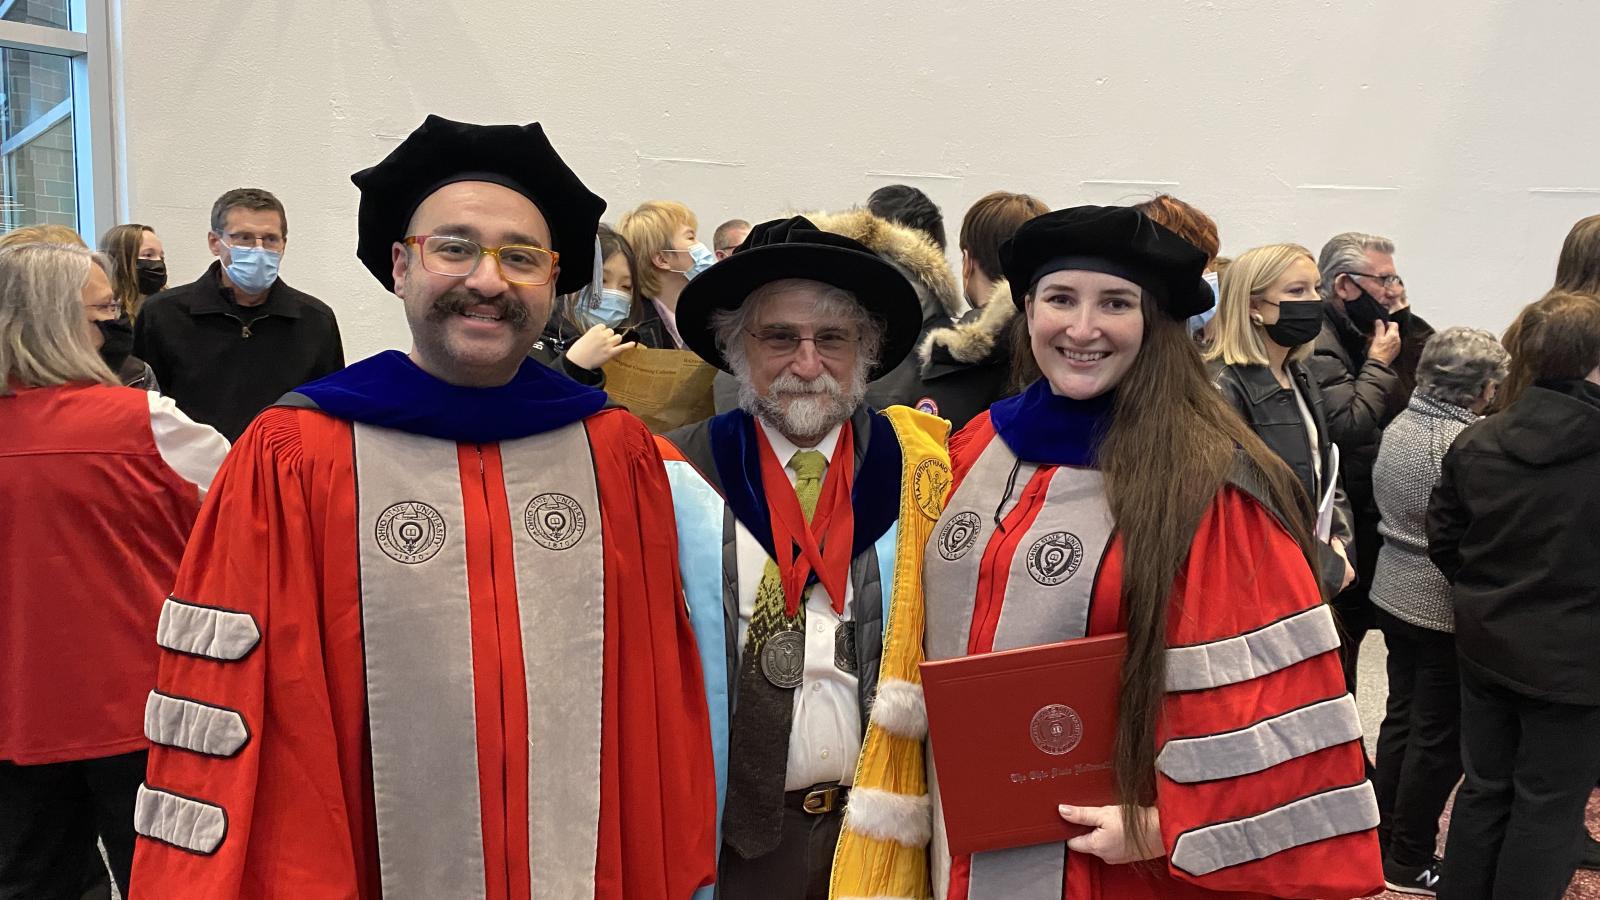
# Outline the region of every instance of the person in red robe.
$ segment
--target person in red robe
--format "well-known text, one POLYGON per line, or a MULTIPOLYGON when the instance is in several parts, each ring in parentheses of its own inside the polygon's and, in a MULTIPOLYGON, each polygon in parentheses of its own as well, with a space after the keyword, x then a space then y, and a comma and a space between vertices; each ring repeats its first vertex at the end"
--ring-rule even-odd
POLYGON ((1036 379, 1021 395, 996 403, 951 439, 954 486, 930 540, 925 571, 927 659, 939 660, 1120 632, 1128 633, 1113 761, 1119 804, 1060 808, 1061 817, 1089 831, 1069 841, 950 857, 939 815, 933 843, 935 896, 952 900, 1099 900, 1103 898, 1347 898, 1381 891, 1376 802, 1364 776, 1359 718, 1340 671, 1338 635, 1309 560, 1308 500, 1292 474, 1219 398, 1182 325, 1213 302, 1201 279, 1206 255, 1131 208, 1082 207, 1045 214, 1023 225, 1001 254, 1016 305, 1024 314, 1036 379))
POLYGON ((678 577, 671 493, 650 433, 627 412, 604 409, 607 398, 527 358, 557 294, 582 288, 603 204, 563 163, 538 126, 475 126, 431 117, 379 164, 352 177, 360 192, 358 258, 403 301, 414 342, 410 354, 388 351, 303 387, 260 415, 227 458, 203 509, 156 632, 163 652, 144 727, 154 746, 137 807, 133 896, 169 898, 686 898, 715 877, 715 780, 700 667, 678 577))

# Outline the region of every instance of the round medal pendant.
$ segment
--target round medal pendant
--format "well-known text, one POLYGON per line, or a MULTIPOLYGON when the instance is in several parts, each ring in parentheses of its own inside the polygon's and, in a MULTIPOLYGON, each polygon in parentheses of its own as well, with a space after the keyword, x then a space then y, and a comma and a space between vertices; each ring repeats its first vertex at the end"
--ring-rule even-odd
POLYGON ((783 689, 794 689, 803 683, 804 661, 804 637, 801 632, 789 630, 775 633, 764 643, 761 653, 761 665, 764 676, 776 687, 783 689))
POLYGON ((857 659, 857 633, 855 621, 839 623, 836 629, 835 639, 835 666, 844 673, 853 675, 857 673, 858 668, 857 659))

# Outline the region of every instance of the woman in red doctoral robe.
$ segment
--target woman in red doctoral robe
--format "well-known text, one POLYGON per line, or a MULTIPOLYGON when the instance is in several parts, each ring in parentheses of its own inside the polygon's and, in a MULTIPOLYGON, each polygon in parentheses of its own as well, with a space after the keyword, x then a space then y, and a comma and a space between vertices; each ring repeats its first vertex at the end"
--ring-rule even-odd
POLYGON ((1221 401, 1187 340, 1182 323, 1212 302, 1200 280, 1205 255, 1132 209, 1085 207, 1047 214, 1027 223, 1001 252, 1016 301, 1025 314, 1029 347, 1040 376, 1020 395, 996 404, 951 440, 955 485, 926 557, 927 657, 935 660, 1127 631, 1114 763, 1120 805, 1061 809, 1064 819, 1093 829, 1071 841, 950 857, 937 809, 934 847, 936 896, 952 900, 1264 897, 1348 898, 1381 890, 1375 801, 1362 767, 1359 719, 1338 665, 1338 636, 1308 561, 1303 494, 1290 473, 1221 401))

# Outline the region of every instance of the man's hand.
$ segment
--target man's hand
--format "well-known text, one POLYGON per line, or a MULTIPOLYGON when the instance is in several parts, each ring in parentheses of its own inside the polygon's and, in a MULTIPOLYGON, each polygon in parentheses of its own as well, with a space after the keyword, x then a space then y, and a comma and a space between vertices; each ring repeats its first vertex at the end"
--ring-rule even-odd
POLYGON ((1141 854, 1130 835, 1124 831, 1120 808, 1116 806, 1080 807, 1061 805, 1058 810, 1063 819, 1074 824, 1091 826, 1094 830, 1069 840, 1066 844, 1070 850, 1091 854, 1112 865, 1120 865, 1147 859, 1161 858, 1166 855, 1160 831, 1159 815, 1156 809, 1149 807, 1141 808, 1139 817, 1145 844, 1150 850, 1141 854))
POLYGON ((1375 329, 1368 352, 1369 358, 1375 359, 1387 365, 1392 364, 1399 354, 1401 347, 1401 338, 1398 323, 1378 321, 1375 325, 1375 329))
POLYGON ((636 342, 623 343, 619 334, 604 324, 596 324, 569 347, 566 353, 566 360, 581 368, 592 371, 597 370, 620 355, 636 346, 636 342))
POLYGON ((1348 558, 1344 541, 1336 538, 1329 542, 1333 550, 1343 561, 1345 573, 1340 588, 1341 592, 1347 588, 1355 581, 1357 574, 1348 558))

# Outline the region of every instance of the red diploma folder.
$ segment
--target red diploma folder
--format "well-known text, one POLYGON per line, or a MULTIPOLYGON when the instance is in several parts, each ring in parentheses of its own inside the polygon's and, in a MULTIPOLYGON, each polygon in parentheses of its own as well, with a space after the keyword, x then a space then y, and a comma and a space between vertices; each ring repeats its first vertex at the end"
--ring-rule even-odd
POLYGON ((1121 672, 1126 651, 1126 634, 1116 634, 921 664, 932 749, 950 852, 957 855, 1066 840, 1089 830, 1061 819, 1058 805, 1101 806, 1116 803, 1112 760, 1121 672))

